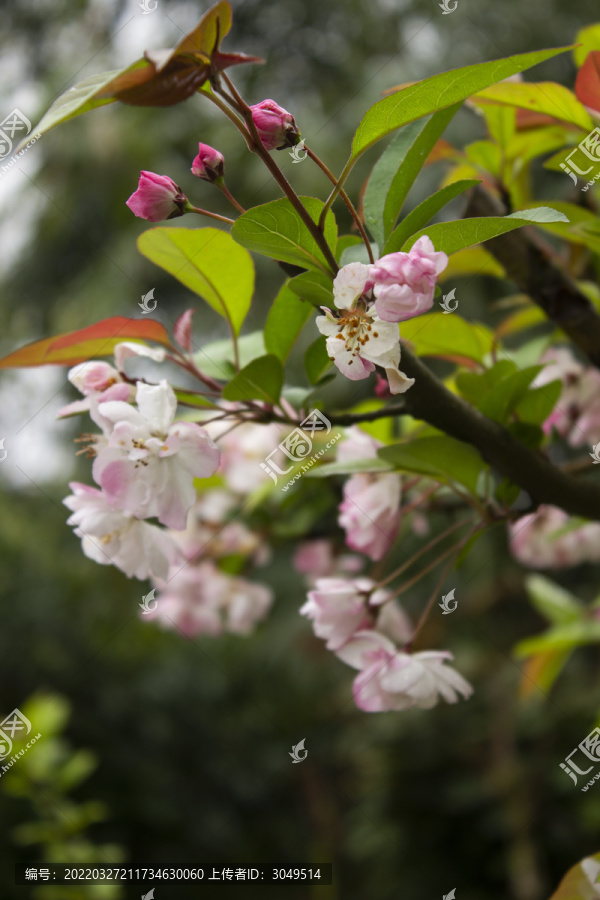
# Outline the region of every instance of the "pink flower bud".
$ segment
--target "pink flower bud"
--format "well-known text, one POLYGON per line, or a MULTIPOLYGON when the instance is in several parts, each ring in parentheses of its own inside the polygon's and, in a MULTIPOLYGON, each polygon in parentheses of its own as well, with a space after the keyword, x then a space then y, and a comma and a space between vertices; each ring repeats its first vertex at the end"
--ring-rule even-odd
POLYGON ((296 145, 301 138, 293 116, 271 99, 267 99, 251 107, 253 119, 263 146, 267 150, 282 149, 296 145))
POLYGON ((180 187, 168 176, 162 176, 146 171, 141 171, 137 190, 127 199, 127 205, 136 216, 152 222, 156 222, 184 215, 184 210, 187 200, 180 187))
POLYGON ((199 143, 199 152, 192 164, 191 170, 193 174, 202 179, 212 183, 224 176, 224 157, 220 152, 206 144, 199 143))
POLYGON ((425 312, 432 307, 434 291, 438 276, 447 267, 448 257, 444 252, 436 252, 430 239, 426 236, 421 236, 415 243, 409 252, 397 252, 386 255, 375 263, 371 268, 367 289, 372 286, 376 301, 375 305, 378 317, 387 322, 400 322, 425 312))

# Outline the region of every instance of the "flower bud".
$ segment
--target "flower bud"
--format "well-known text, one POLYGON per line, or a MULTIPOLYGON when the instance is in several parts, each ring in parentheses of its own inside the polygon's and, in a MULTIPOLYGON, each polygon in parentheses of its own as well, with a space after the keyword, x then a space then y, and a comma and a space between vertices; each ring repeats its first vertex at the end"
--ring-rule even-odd
POLYGON ((282 149, 295 146, 300 140, 300 133, 297 127, 293 116, 271 99, 266 99, 260 103, 250 107, 254 124, 257 130, 263 146, 266 150, 282 149))
POLYGON ((199 152, 192 164, 191 170, 193 174, 202 179, 212 183, 223 177, 224 173, 224 157, 220 152, 206 144, 199 143, 199 152))
POLYGON ((156 222, 184 215, 185 207, 188 202, 180 187, 169 176, 163 176, 147 171, 141 171, 137 190, 127 199, 127 205, 136 216, 152 222, 156 222))

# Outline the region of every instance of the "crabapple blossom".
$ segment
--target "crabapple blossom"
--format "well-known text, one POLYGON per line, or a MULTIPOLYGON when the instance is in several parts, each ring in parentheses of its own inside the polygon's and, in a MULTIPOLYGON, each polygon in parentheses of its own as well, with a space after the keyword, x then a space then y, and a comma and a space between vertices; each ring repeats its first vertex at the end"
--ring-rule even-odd
POLYGON ((136 216, 152 222, 156 222, 182 216, 188 201, 181 189, 170 177, 158 175, 148 171, 141 171, 137 190, 127 199, 126 204, 136 216))
POLYGON ((61 408, 58 413, 59 418, 89 411, 97 398, 103 396, 107 399, 118 399, 126 401, 131 397, 132 389, 129 384, 124 383, 119 371, 109 364, 102 361, 92 360, 78 364, 69 370, 68 377, 69 381, 84 395, 84 399, 75 401, 61 408))
MULTIPOLYGON (((243 424, 232 430, 229 419, 205 423, 206 430, 214 440, 219 442, 221 454, 221 462, 219 470, 230 490, 241 495, 249 493, 266 477, 258 465, 275 449, 287 432, 275 423, 265 425, 250 423, 243 424)), ((231 412, 235 411, 236 405, 231 403, 231 412)))
POLYGON ((400 322, 425 312, 432 307, 435 287, 438 275, 445 269, 448 263, 448 257, 444 252, 436 251, 430 239, 424 235, 418 239, 409 252, 395 252, 387 255, 376 261, 370 271, 369 284, 373 289, 376 313, 385 322, 400 322))
POLYGON ((573 566, 586 562, 600 562, 600 523, 590 522, 574 527, 569 527, 570 519, 568 514, 557 507, 542 505, 536 512, 526 515, 512 523, 509 528, 509 544, 511 552, 522 564, 535 568, 556 568, 573 566))
POLYGON ((369 605, 375 606, 389 598, 389 592, 382 590, 375 590, 375 583, 367 578, 344 579, 327 577, 317 580, 315 589, 308 592, 308 601, 300 608, 300 614, 309 617, 313 622, 313 628, 316 635, 326 641, 327 648, 336 651, 346 643, 357 630, 370 627, 374 619, 374 614, 368 609, 369 605))
POLYGON ((125 360, 134 357, 143 357, 148 358, 156 362, 163 362, 166 355, 165 349, 160 347, 151 347, 143 343, 133 342, 122 342, 116 345, 114 349, 114 356, 116 367, 120 373, 125 372, 125 360))
MULTIPOLYGON (((346 532, 346 543, 351 549, 365 554, 375 561, 382 559, 391 547, 397 535, 400 518, 401 486, 400 476, 395 473, 376 474, 356 473, 344 485, 344 499, 340 506, 338 522, 346 532)), ((383 444, 357 428, 348 429, 348 438, 338 446, 337 462, 348 462, 360 459, 376 458, 377 448, 383 444)))
POLYGON ((164 530, 135 518, 129 513, 112 508, 101 490, 81 483, 73 482, 69 484, 74 493, 62 501, 72 512, 67 524, 75 526, 74 532, 82 541, 82 550, 87 557, 102 565, 114 564, 129 577, 144 579, 151 576, 166 578, 170 563, 178 558, 177 550, 170 537, 164 530))
POLYGON ((554 428, 572 446, 577 447, 589 443, 596 444, 600 439, 600 372, 593 366, 586 367, 577 361, 569 349, 556 347, 548 349, 539 362, 547 364, 533 382, 533 387, 540 387, 558 379, 563 383, 563 389, 553 412, 545 422, 542 428, 549 434, 554 428))
POLYGON ((316 579, 327 576, 336 575, 340 576, 357 574, 363 566, 363 560, 355 554, 346 554, 336 555, 331 541, 326 538, 304 541, 299 544, 293 558, 294 569, 305 576, 308 582, 312 585, 316 579))
POLYGON ((436 705, 440 696, 449 703, 457 702, 459 693, 466 699, 474 692, 471 686, 458 672, 444 663, 453 658, 449 651, 427 651, 411 654, 399 651, 389 638, 373 630, 359 631, 346 643, 336 651, 339 658, 359 671, 353 686, 354 699, 357 706, 365 712, 400 711, 415 707, 429 709, 436 705))
POLYGON ((193 161, 191 169, 192 173, 201 179, 212 183, 223 177, 224 173, 224 155, 207 144, 199 143, 199 150, 198 154, 193 161))
POLYGON ((250 107, 253 121, 263 146, 268 151, 282 149, 295 146, 300 141, 300 135, 293 116, 271 99, 266 99, 261 102, 250 107))
POLYGON ((101 423, 107 421, 112 425, 105 441, 97 447, 93 470, 94 481, 102 487, 111 506, 124 510, 139 518, 157 517, 161 523, 180 530, 185 528, 188 511, 195 501, 194 478, 205 478, 214 474, 219 462, 219 450, 204 429, 194 423, 174 421, 177 403, 174 391, 164 379, 157 386, 137 382, 136 397, 137 408, 122 401, 99 402, 98 409, 101 423))
POLYGON ((256 623, 265 616, 273 600, 272 591, 267 586, 227 575, 218 569, 214 562, 207 560, 195 565, 173 566, 166 581, 155 580, 159 592, 156 607, 144 617, 148 620, 157 620, 166 628, 177 628, 190 638, 203 633, 216 636, 226 631, 238 634, 248 634, 256 623))

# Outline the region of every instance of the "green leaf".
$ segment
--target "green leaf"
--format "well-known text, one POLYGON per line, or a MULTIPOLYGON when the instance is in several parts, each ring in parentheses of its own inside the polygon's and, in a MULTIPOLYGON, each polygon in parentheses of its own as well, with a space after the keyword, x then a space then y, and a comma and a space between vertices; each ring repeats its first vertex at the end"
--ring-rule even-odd
POLYGON ((471 360, 481 362, 493 345, 492 333, 484 325, 468 322, 456 314, 448 315, 436 312, 419 316, 401 323, 401 339, 411 342, 418 356, 436 356, 460 363, 471 360))
POLYGON ((591 117, 572 91, 560 84, 552 82, 503 82, 491 86, 473 96, 473 102, 484 101, 504 104, 537 112, 575 125, 587 131, 594 127, 591 117))
POLYGON ((527 392, 530 384, 541 370, 542 366, 534 366, 508 375, 497 382, 485 396, 479 406, 480 412, 495 421, 505 423, 518 404, 527 392))
POLYGON ((345 251, 358 244, 362 245, 363 243, 362 239, 357 235, 341 235, 338 239, 335 256, 341 266, 342 264, 341 260, 345 251))
POLYGON ((424 234, 430 237, 437 251, 443 251, 450 254, 526 225, 569 221, 564 214, 550 208, 538 206, 529 210, 522 210, 504 217, 477 217, 435 224, 418 232, 405 242, 402 249, 406 251, 424 234))
MULTIPOLYGON (((370 264, 370 258, 366 246, 362 240, 357 243, 347 246, 339 258, 340 267, 344 266, 352 262, 359 262, 365 264, 370 264)), ((370 242, 370 246, 374 259, 378 259, 379 255, 379 245, 374 242, 370 242)))
POLYGON ((331 278, 319 271, 312 271, 310 272, 305 272, 292 278, 287 284, 292 292, 303 300, 307 301, 317 307, 326 306, 334 309, 332 283, 331 278))
POLYGON ((508 360, 500 360, 484 373, 462 372, 458 373, 455 380, 457 387, 461 394, 468 402, 477 407, 483 402, 486 396, 495 384, 518 371, 518 367, 512 362, 508 360))
POLYGON ((575 46, 573 54, 577 67, 581 67, 585 61, 589 53, 600 49, 600 22, 583 28, 577 33, 575 41, 575 46))
POLYGON ((472 494, 476 495, 479 475, 486 467, 479 453, 470 445, 447 436, 436 436, 416 439, 406 443, 392 445, 378 449, 378 456, 399 470, 424 474, 444 483, 456 482, 467 487, 472 494))
POLYGON ((392 472, 395 468, 393 464, 382 459, 373 457, 365 459, 328 463, 306 473, 310 478, 324 478, 336 475, 347 475, 371 473, 379 473, 392 472))
POLYGON ((388 193, 406 158, 408 152, 428 123, 420 121, 415 121, 405 126, 392 140, 372 170, 364 195, 363 204, 366 225, 373 238, 380 245, 384 244, 386 236, 386 225, 384 221, 384 214, 388 193))
POLYGON ((315 384, 320 380, 323 375, 331 366, 332 362, 328 355, 326 347, 326 340, 324 336, 320 336, 307 348, 304 358, 305 370, 310 383, 315 384))
MULTIPOLYGON (((281 261, 330 274, 330 268, 320 249, 295 209, 286 197, 248 210, 237 219, 232 229, 232 236, 240 244, 250 250, 281 261)), ((337 241, 337 226, 333 213, 329 210, 326 217, 324 236, 331 249, 335 252, 337 241)), ((317 223, 324 205, 322 201, 309 197, 300 197, 302 202, 312 219, 317 223)))
MULTIPOLYGON (((549 900, 598 900, 598 876, 600 872, 600 852, 582 860, 568 871, 549 900)), ((594 772, 589 775, 593 777, 594 772)))
MULTIPOLYGON (((235 373, 233 345, 231 339, 223 339, 206 345, 199 350, 194 356, 195 361, 200 370, 208 376, 222 380, 227 380, 233 377, 235 373)), ((255 359, 265 355, 266 350, 262 331, 255 331, 238 339, 239 364, 242 368, 255 359)))
POLYGON ((525 585, 528 596, 536 610, 551 622, 555 624, 564 624, 582 619, 584 609, 573 595, 552 581, 540 575, 529 575, 525 580, 525 585))
MULTIPOLYGON (((89 110, 114 102, 116 98, 112 97, 99 98, 94 96, 118 76, 146 65, 146 60, 140 60, 122 70, 114 70, 101 73, 86 78, 57 98, 52 104, 33 131, 36 135, 45 133, 55 126, 89 110)), ((19 152, 27 141, 25 137, 15 152, 19 152)))
POLYGON ((434 193, 411 211, 391 234, 386 243, 384 249, 385 254, 399 251, 407 240, 420 229, 424 227, 438 211, 453 199, 477 184, 481 184, 481 179, 464 179, 453 183, 434 193))
POLYGON ((493 84, 525 70, 572 48, 566 47, 521 54, 506 58, 469 66, 436 75, 401 90, 382 99, 369 109, 363 118, 354 136, 352 147, 352 158, 356 159, 379 140, 405 124, 457 103, 493 84))
POLYGON ((537 388, 528 390, 514 409, 522 422, 536 425, 541 425, 546 420, 553 410, 561 395, 563 386, 560 381, 554 381, 537 388))
POLYGON ((289 283, 282 286, 269 312, 264 332, 264 340, 267 353, 276 355, 283 364, 302 329, 313 313, 313 308, 310 303, 299 298, 290 288, 289 283))
POLYGON ((215 404, 199 394, 183 390, 178 388, 173 388, 179 404, 180 403, 191 408, 218 408, 215 404))
POLYGON ((271 404, 278 402, 283 382, 283 368, 279 359, 273 354, 267 354, 251 362, 235 375, 222 391, 224 399, 234 401, 255 399, 264 401, 271 404))
POLYGON ((600 643, 600 622, 596 620, 590 621, 572 621, 550 629, 541 635, 529 638, 519 642, 515 648, 515 655, 520 658, 555 650, 573 648, 590 644, 600 643))
POLYGON ((501 174, 502 156, 501 148, 495 142, 488 140, 478 140, 464 147, 464 151, 469 161, 478 168, 490 173, 499 178, 501 174))
POLYGON ((187 287, 203 298, 213 309, 227 320, 235 334, 239 334, 241 326, 249 309, 254 289, 254 266, 250 254, 238 245, 228 233, 214 228, 191 229, 187 228, 157 227, 144 232, 139 237, 137 243, 139 251, 151 261, 171 274, 187 287))

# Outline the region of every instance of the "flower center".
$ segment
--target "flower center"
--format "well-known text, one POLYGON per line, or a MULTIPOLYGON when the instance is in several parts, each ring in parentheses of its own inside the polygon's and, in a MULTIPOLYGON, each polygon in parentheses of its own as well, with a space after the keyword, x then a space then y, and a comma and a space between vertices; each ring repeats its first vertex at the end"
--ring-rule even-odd
POLYGON ((354 357, 359 355, 361 350, 368 342, 372 338, 378 338, 378 332, 373 330, 373 326, 369 314, 365 311, 355 309, 350 311, 345 311, 345 315, 341 316, 338 323, 338 333, 335 338, 345 341, 345 347, 354 357))

